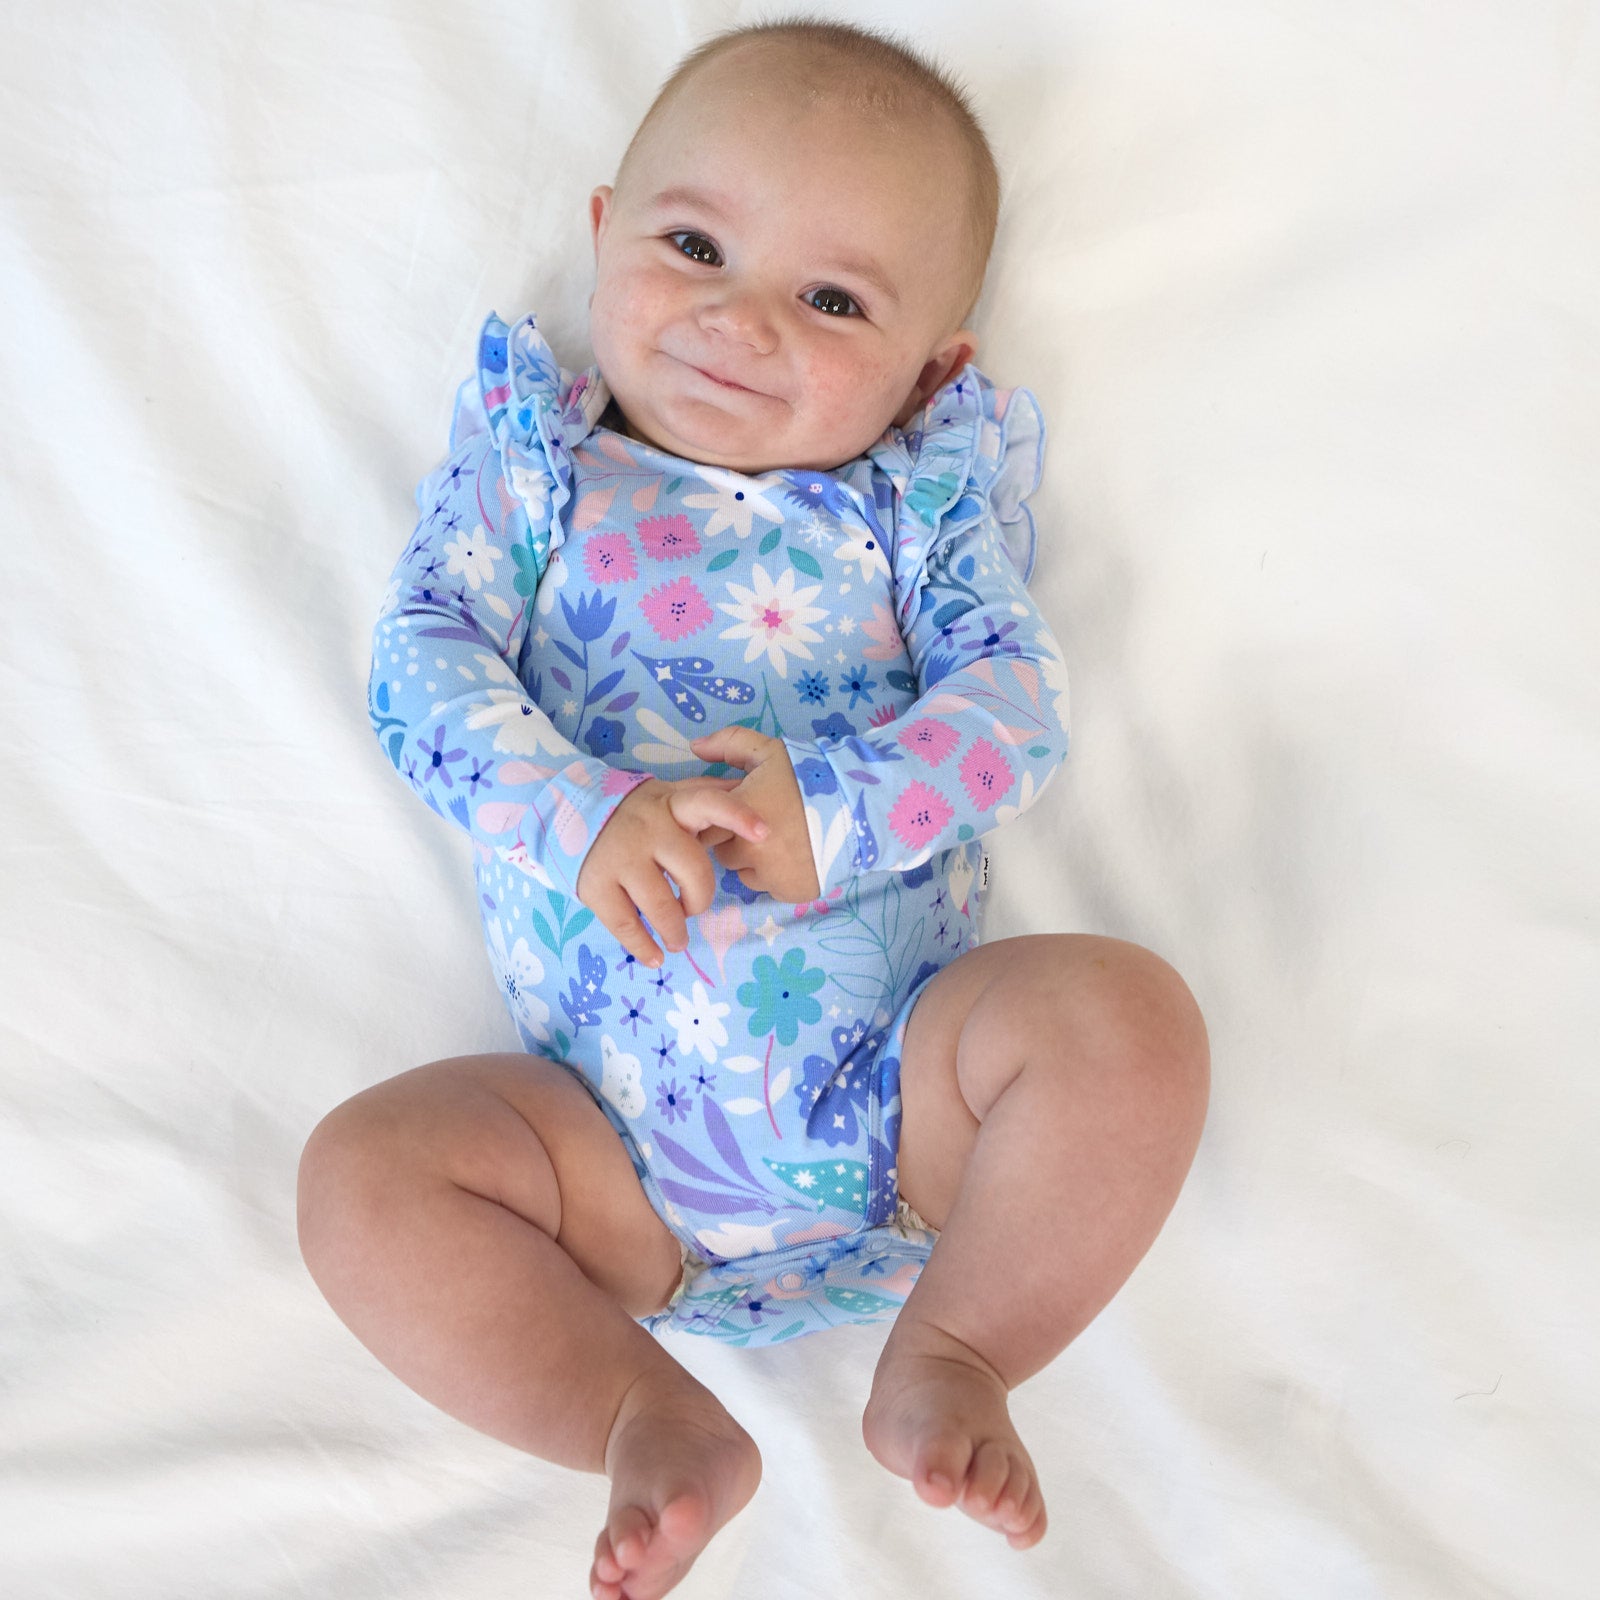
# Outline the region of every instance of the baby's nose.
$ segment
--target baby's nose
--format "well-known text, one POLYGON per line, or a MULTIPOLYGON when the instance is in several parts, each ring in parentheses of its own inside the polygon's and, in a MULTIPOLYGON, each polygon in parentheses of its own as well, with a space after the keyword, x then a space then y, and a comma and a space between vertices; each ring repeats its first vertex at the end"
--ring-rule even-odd
POLYGON ((725 288, 703 306, 700 317, 701 327, 748 346, 758 353, 767 355, 775 349, 777 341, 776 321, 766 300, 758 291, 725 288))

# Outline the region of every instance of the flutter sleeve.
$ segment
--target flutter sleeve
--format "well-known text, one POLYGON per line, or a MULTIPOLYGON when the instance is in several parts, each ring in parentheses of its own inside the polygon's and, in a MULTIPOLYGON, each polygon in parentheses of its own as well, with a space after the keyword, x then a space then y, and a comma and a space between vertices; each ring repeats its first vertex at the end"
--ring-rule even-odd
POLYGON ((418 524, 394 571, 372 637, 369 713, 376 736, 398 772, 430 809, 548 887, 572 893, 588 849, 623 797, 647 777, 580 751, 558 733, 537 702, 536 592, 541 574, 564 535, 561 515, 572 489, 568 445, 588 431, 605 397, 587 374, 574 379, 560 369, 530 317, 512 329, 491 316, 480 335, 477 373, 461 387, 452 424, 449 457, 417 488, 418 524))
POLYGON ((935 396, 910 431, 892 431, 871 452, 874 467, 887 481, 877 503, 893 520, 890 541, 895 603, 919 697, 900 716, 865 735, 810 742, 785 739, 803 794, 817 877, 823 894, 863 872, 910 870, 938 852, 994 830, 1034 803, 1066 755, 1066 676, 1061 649, 1024 586, 1033 564, 1034 528, 1026 501, 1040 480, 1044 424, 1035 398, 1025 390, 997 390, 971 366, 935 396))

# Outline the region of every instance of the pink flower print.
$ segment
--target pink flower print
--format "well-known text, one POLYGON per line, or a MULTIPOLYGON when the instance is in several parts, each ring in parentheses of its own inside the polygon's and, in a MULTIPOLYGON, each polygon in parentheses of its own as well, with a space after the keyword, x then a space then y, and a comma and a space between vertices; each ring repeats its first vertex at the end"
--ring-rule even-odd
POLYGON ((908 750, 918 755, 929 767, 937 767, 960 743, 960 734, 947 723, 926 717, 921 717, 898 734, 898 741, 908 750))
POLYGON ((590 536, 586 542, 583 559, 585 570, 590 580, 598 585, 612 584, 635 578, 637 569, 634 555, 626 533, 612 532, 590 536))
POLYGON ((615 768, 608 768, 601 781, 601 793, 607 797, 625 795, 641 784, 649 779, 649 774, 615 768))
POLYGON ((897 837, 911 849, 918 848, 937 836, 953 814, 953 809, 937 790, 920 781, 913 781, 900 796, 888 816, 889 825, 897 837))
POLYGON ((979 810, 990 810, 1009 790, 1013 781, 1013 771, 1002 752, 986 739, 979 739, 970 748, 960 764, 959 773, 969 798, 979 810))
POLYGON ((715 618, 712 610, 693 580, 686 576, 658 585, 643 596, 640 605, 649 623, 661 639, 673 642, 700 630, 715 618))
POLYGON ((699 553, 701 544, 689 519, 681 514, 670 514, 644 519, 637 523, 635 529, 647 554, 655 559, 666 560, 681 559, 699 553))

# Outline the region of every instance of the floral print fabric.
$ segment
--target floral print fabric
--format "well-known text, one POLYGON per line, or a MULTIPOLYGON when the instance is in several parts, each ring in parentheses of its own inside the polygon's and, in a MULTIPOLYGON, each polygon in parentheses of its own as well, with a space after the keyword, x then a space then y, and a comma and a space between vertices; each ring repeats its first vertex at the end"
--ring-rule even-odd
POLYGON ((389 759, 425 803, 471 836, 486 944, 523 1044, 577 1072, 625 1140, 652 1205, 703 1267, 661 1323, 751 1344, 892 1313, 908 1292, 932 1237, 896 1217, 899 1043, 912 1003, 930 977, 977 941, 986 870, 979 839, 1033 803, 1066 753, 1062 654, 1023 586, 1034 538, 1025 500, 1037 481, 1044 429, 1030 394, 998 390, 969 366, 904 430, 892 429, 862 458, 834 471, 780 470, 753 477, 676 458, 602 424, 609 398, 598 372, 563 372, 529 317, 513 328, 491 317, 457 406, 448 459, 418 488, 419 525, 398 563, 375 630, 368 710, 389 759), (801 787, 820 895, 807 905, 777 903, 720 868, 714 905, 689 923, 690 947, 652 972, 629 955, 574 896, 585 854, 619 801, 640 781, 728 771, 696 760, 687 741, 734 722, 783 739, 801 787))

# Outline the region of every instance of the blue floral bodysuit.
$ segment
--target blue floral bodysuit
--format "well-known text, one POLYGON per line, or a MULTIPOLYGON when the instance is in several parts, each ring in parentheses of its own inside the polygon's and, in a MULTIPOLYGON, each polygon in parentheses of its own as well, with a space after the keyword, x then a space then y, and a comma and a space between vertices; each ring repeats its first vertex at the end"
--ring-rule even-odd
POLYGON ((862 457, 834 470, 780 469, 752 477, 672 456, 603 424, 610 397, 598 373, 561 370, 530 316, 513 328, 491 316, 455 410, 449 458, 418 487, 419 523, 395 570, 374 633, 368 710, 394 767, 431 808, 472 836, 481 916, 491 959, 525 1049, 565 1064, 587 1087, 623 1139, 651 1204, 685 1249, 686 1279, 668 1309, 643 1321, 752 1345, 895 1314, 936 1238, 897 1202, 900 1044, 912 1005, 929 979, 977 940, 988 866, 979 840, 1032 804, 1066 754, 1063 655, 1025 589, 1035 538, 1025 500, 1039 480, 1044 424, 1031 394, 997 389, 970 365, 934 396, 908 429, 892 428, 862 457), (688 740, 735 722, 783 739, 802 791, 820 897, 807 905, 779 903, 720 867, 714 905, 688 922, 689 947, 652 972, 625 950, 574 894, 586 852, 622 798, 640 782, 730 771, 694 758, 688 740))

